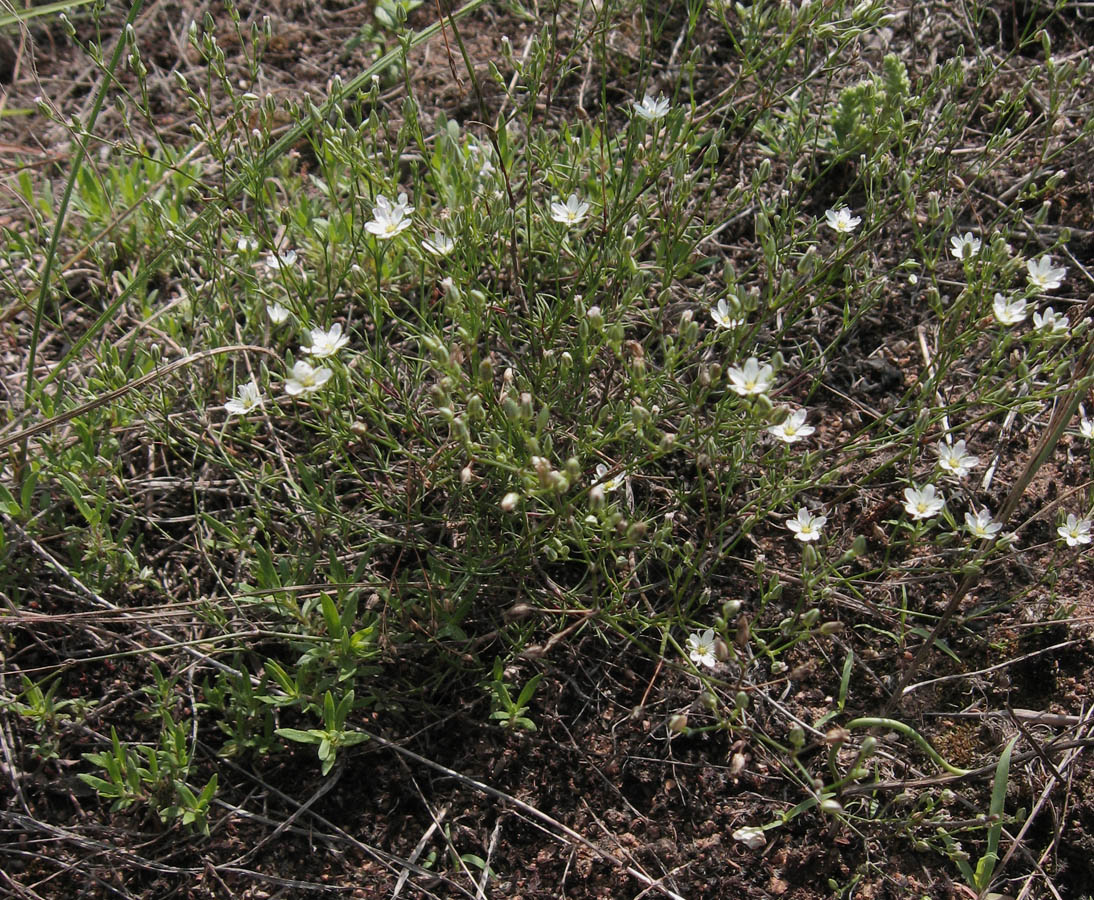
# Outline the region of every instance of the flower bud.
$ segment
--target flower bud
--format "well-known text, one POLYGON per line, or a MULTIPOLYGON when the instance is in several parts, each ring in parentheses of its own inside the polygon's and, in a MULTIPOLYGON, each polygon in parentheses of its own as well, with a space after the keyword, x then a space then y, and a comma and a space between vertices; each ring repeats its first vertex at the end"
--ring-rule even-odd
POLYGON ((743 844, 751 850, 757 850, 765 846, 766 842, 763 828, 748 826, 735 830, 732 835, 733 839, 743 844))
POLYGON ((501 499, 500 506, 504 512, 509 512, 513 511, 519 502, 520 498, 519 494, 515 492, 509 492, 501 499))

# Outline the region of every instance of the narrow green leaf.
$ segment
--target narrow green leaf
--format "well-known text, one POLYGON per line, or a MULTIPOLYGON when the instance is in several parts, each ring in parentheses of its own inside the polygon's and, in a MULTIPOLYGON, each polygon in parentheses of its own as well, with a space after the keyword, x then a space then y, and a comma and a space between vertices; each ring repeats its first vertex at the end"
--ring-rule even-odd
POLYGON ((838 697, 838 709, 842 712, 845 707, 854 660, 854 652, 849 650, 843 666, 838 697))
POLYGON ((302 743, 314 744, 319 742, 320 738, 311 732, 292 728, 277 728, 274 733, 286 739, 302 743))

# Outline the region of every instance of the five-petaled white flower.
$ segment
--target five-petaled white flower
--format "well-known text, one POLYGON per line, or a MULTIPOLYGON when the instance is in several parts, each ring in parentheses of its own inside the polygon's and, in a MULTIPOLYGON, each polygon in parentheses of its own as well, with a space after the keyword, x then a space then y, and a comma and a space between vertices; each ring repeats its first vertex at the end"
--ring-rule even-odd
POLYGON ((408 205, 406 192, 398 194, 397 202, 393 202, 383 195, 378 195, 375 200, 373 212, 373 219, 365 224, 366 230, 380 239, 385 240, 393 238, 403 231, 410 227, 412 223, 409 217, 415 208, 408 205))
POLYGON ((1032 287, 1040 291, 1049 291, 1060 287, 1067 271, 1067 267, 1053 267, 1050 255, 1038 259, 1027 261, 1027 280, 1032 287))
POLYGON ((301 347, 301 351, 317 359, 333 356, 348 343, 349 337, 342 334, 342 324, 335 322, 328 331, 321 328, 314 328, 309 331, 310 342, 308 346, 301 347))
POLYGON ((236 397, 229 400, 225 403, 223 408, 231 415, 243 415, 264 404, 264 399, 261 390, 255 381, 251 381, 238 386, 236 397))
POLYGON ((551 203, 551 216, 553 220, 569 226, 577 225, 585 218, 590 206, 588 202, 579 200, 576 193, 571 193, 565 203, 555 202, 551 203))
POLYGON ((715 644, 715 635, 712 629, 707 629, 701 633, 696 632, 689 635, 687 642, 687 647, 690 659, 694 664, 714 668, 717 663, 715 644))
POLYGON ((622 473, 610 478, 606 477, 609 471, 609 467, 602 463, 596 466, 596 476, 604 492, 611 492, 617 490, 623 483, 623 475, 622 473))
POLYGON ((746 320, 742 317, 738 317, 734 314, 735 310, 730 307, 726 299, 722 298, 718 303, 711 311, 711 318, 719 327, 727 329, 733 329, 742 325, 746 320))
POLYGON ((826 210, 825 215, 827 225, 838 233, 843 234, 851 233, 861 223, 861 218, 853 215, 847 207, 842 207, 837 210, 831 209, 826 210))
POLYGON ((966 232, 962 235, 955 235, 950 238, 951 249, 951 253, 956 259, 961 260, 971 257, 978 253, 981 248, 982 244, 980 239, 975 237, 971 232, 966 232))
POLYGON ((257 238, 252 235, 242 234, 237 238, 237 250, 241 253, 252 253, 258 250, 259 242, 257 238))
POLYGON ((437 256, 445 256, 451 253, 455 247, 455 242, 453 238, 445 234, 439 230, 435 230, 431 239, 426 239, 422 241, 422 247, 429 252, 437 256))
POLYGON ((975 538, 986 539, 993 539, 1002 528, 1002 524, 994 520, 991 513, 986 506, 974 514, 966 511, 965 518, 965 527, 975 538))
POLYGON ((269 269, 271 273, 279 272, 290 269, 295 264, 297 257, 295 250, 290 249, 282 252, 272 252, 268 254, 265 260, 265 266, 269 269))
POLYGON ((962 439, 951 445, 941 439, 936 446, 938 457, 938 465, 945 473, 963 479, 973 468, 979 464, 979 458, 968 453, 966 449, 966 442, 962 439))
POLYGON ((769 364, 760 365, 757 357, 749 357, 743 367, 735 366, 731 367, 727 372, 730 382, 730 389, 742 396, 762 394, 768 390, 773 382, 773 367, 769 364))
POLYGON ((798 510, 796 517, 785 521, 786 527, 794 533, 796 539, 803 542, 811 542, 819 539, 821 530, 827 521, 827 517, 823 515, 815 516, 803 507, 798 510))
POLYGON ((943 496, 937 492, 934 484, 926 484, 921 488, 909 487, 904 490, 905 502, 905 509, 909 515, 918 520, 931 518, 941 511, 945 502, 943 496))
POLYGON ((994 296, 993 310, 996 320, 1003 325, 1015 325, 1020 323, 1026 318, 1026 300, 1022 298, 1008 298, 997 292, 994 296))
POLYGON ((1066 315, 1060 314, 1054 311, 1053 307, 1049 306, 1042 312, 1034 312, 1032 319, 1034 325, 1037 330, 1044 330, 1050 332, 1050 334, 1057 334, 1066 332, 1068 327, 1068 320, 1066 315))
POLYGON ((1084 416, 1080 418, 1079 429, 1079 434, 1083 437, 1089 440, 1094 440, 1094 420, 1091 419, 1084 416))
POLYGON ((657 121, 668 114, 670 107, 668 99, 661 93, 656 100, 648 92, 641 101, 634 101, 634 111, 637 116, 647 121, 657 121))
POLYGON ((274 325, 279 325, 284 323, 289 317, 289 310, 284 306, 276 302, 271 302, 266 305, 267 316, 274 325))
POLYGON ((330 378, 333 373, 328 367, 314 367, 306 361, 301 360, 294 363, 291 375, 284 383, 284 391, 291 396, 297 396, 318 391, 330 378))
POLYGON ((1080 518, 1072 514, 1068 514, 1065 524, 1059 526, 1057 530, 1059 535, 1065 540, 1068 547, 1072 547, 1091 543, 1091 520, 1087 518, 1080 518))
POLYGON ((790 413, 778 424, 769 427, 767 431, 779 439, 789 444, 794 443, 814 433, 815 427, 805 424, 807 413, 806 409, 800 409, 790 413))

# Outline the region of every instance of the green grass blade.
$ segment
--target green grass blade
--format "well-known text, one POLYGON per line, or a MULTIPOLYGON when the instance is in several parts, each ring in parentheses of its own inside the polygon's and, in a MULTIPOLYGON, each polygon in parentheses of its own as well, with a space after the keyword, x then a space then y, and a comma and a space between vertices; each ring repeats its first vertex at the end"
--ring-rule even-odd
POLYGON ((58 2, 49 3, 44 5, 10 13, 0 15, 0 28, 23 23, 37 17, 46 16, 83 6, 93 2, 93 0, 58 0, 58 2))

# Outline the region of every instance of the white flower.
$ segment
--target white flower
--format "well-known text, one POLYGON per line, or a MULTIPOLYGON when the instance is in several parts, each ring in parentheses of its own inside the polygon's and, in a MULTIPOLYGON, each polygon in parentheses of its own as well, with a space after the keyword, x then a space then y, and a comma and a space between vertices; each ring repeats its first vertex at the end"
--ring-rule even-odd
POLYGON ((691 633, 686 641, 690 659, 694 664, 714 668, 718 662, 715 650, 715 636, 713 630, 708 629, 701 633, 691 633))
POLYGON ((646 121, 657 121, 668 114, 670 107, 669 101, 661 94, 655 99, 647 92, 641 102, 634 100, 634 110, 635 114, 646 121))
POLYGON ((745 319, 734 316, 730 307, 725 298, 721 298, 714 309, 711 310, 711 317, 716 324, 721 328, 732 329, 744 324, 745 319))
POLYGON ((904 506, 909 515, 918 520, 932 518, 942 510, 945 501, 942 495, 937 493, 934 484, 928 484, 921 488, 907 487, 904 492, 906 500, 904 506))
POLYGON ((520 500, 520 495, 515 492, 508 492, 503 497, 499 504, 501 509, 506 512, 510 512, 516 507, 520 500))
POLYGON ((961 260, 971 257, 978 253, 981 248, 982 244, 980 239, 975 237, 971 232, 965 232, 964 235, 955 235, 950 238, 951 249, 951 253, 956 259, 961 260))
POLYGON ((1079 426, 1079 434, 1088 440, 1094 440, 1094 420, 1086 417, 1082 417, 1079 426))
POLYGON ((990 511, 985 507, 974 514, 966 511, 965 518, 965 527, 975 538, 986 539, 992 539, 1002 528, 1002 524, 994 520, 990 511))
POLYGON ((1072 514, 1068 514, 1065 524, 1058 527, 1058 534, 1065 540, 1068 547, 1072 547, 1091 543, 1091 520, 1087 518, 1079 518, 1072 514))
POLYGON ((756 357, 749 357, 743 367, 733 366, 728 371, 731 390, 742 396, 762 394, 770 388, 773 381, 773 370, 770 364, 760 365, 756 357))
POLYGON ((847 234, 853 232, 856 227, 860 224, 861 218, 852 215, 851 211, 846 207, 842 207, 837 210, 829 209, 825 212, 827 225, 840 234, 847 234))
POLYGON ((334 323, 328 331, 321 328, 314 328, 309 331, 309 346, 301 347, 301 351, 317 359, 333 356, 348 343, 348 336, 342 335, 342 327, 340 323, 334 323))
POLYGON ((241 253, 251 253, 256 252, 259 246, 259 242, 257 238, 251 235, 240 235, 237 241, 237 250, 241 253))
POLYGON ((553 220, 569 226, 577 225, 585 218, 590 206, 588 202, 580 201, 575 193, 571 193, 566 203, 555 202, 551 203, 551 216, 553 220))
POLYGON ((260 389, 256 382, 253 380, 244 384, 239 385, 237 389, 237 396, 225 403, 223 408, 231 415, 243 415, 263 405, 264 398, 260 389))
POLYGON ((1022 298, 1013 298, 1009 299, 997 292, 994 296, 993 310, 995 317, 1000 324, 1007 325, 1013 325, 1018 324, 1026 318, 1026 301, 1022 298))
POLYGON ((291 376, 284 383, 284 391, 291 396, 296 396, 317 391, 329 380, 333 373, 328 367, 314 367, 305 361, 301 360, 294 363, 291 376))
POLYGON ((1033 324, 1037 330, 1045 330, 1053 334, 1063 333, 1067 331, 1068 327, 1068 321, 1066 316, 1055 312, 1052 306, 1048 306, 1043 313, 1038 312, 1034 312, 1033 317, 1033 324))
POLYGON ((966 452, 966 444, 965 440, 960 440, 952 445, 940 440, 936 446, 938 457, 938 465, 945 473, 960 478, 965 477, 973 468, 979 464, 979 458, 966 452))
POLYGON ((400 193, 395 204, 384 195, 378 195, 375 200, 372 220, 366 223, 365 227, 370 233, 383 240, 391 239, 409 227, 412 223, 408 217, 415 209, 407 204, 407 197, 406 193, 400 193))
POLYGON ((429 252, 437 256, 445 256, 451 253, 455 247, 455 240, 439 230, 435 230, 432 239, 426 239, 422 241, 422 247, 429 252))
POLYGON ((765 833, 763 828, 751 826, 747 826, 735 830, 732 834, 733 839, 744 844, 751 850, 757 850, 763 847, 766 843, 765 833))
POLYGON ((796 517, 786 521, 786 527, 794 533, 797 540, 804 542, 819 540, 821 530, 827 521, 827 516, 814 516, 804 506, 798 510, 796 517))
POLYGON ((269 320, 275 325, 279 325, 285 322, 289 316, 289 310, 281 304, 275 302, 271 302, 266 305, 266 310, 269 320))
POLYGON ((275 273, 290 269, 295 264, 297 257, 295 250, 290 249, 285 251, 276 253, 272 252, 268 254, 265 260, 265 266, 269 269, 271 273, 275 273))
POLYGON ((606 478, 609 471, 609 467, 603 463, 596 465, 596 475, 599 483, 605 493, 611 492, 616 490, 623 484, 623 473, 611 478, 606 478))
POLYGON ((781 423, 769 427, 767 431, 779 439, 789 444, 794 443, 814 433, 815 427, 805 424, 807 410, 800 409, 790 413, 781 423))
POLYGON ((1060 287, 1067 271, 1067 267, 1053 267, 1050 255, 1034 260, 1027 261, 1027 280, 1032 287, 1040 291, 1053 290, 1060 287))

